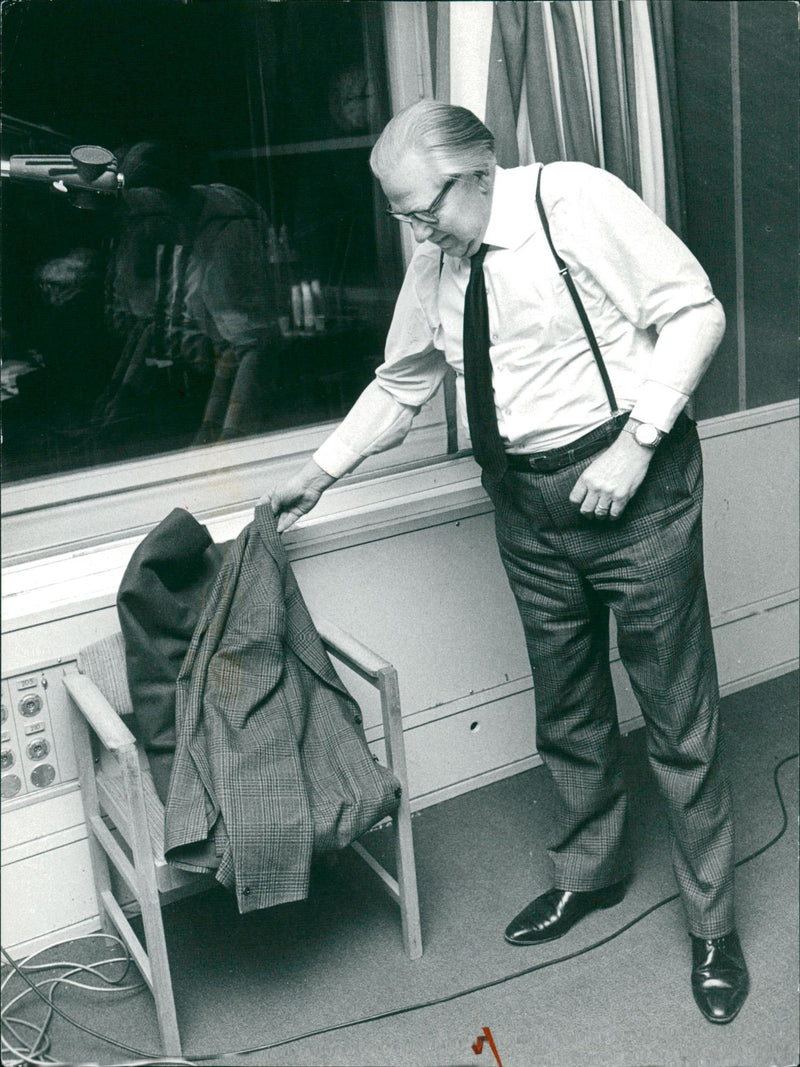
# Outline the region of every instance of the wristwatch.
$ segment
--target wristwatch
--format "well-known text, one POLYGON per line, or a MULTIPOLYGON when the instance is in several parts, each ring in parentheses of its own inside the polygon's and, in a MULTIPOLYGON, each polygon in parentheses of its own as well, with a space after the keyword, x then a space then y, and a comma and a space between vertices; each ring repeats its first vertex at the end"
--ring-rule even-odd
POLYGON ((654 425, 629 418, 625 425, 625 429, 632 434, 637 443, 643 447, 651 450, 655 449, 664 437, 664 433, 654 425))

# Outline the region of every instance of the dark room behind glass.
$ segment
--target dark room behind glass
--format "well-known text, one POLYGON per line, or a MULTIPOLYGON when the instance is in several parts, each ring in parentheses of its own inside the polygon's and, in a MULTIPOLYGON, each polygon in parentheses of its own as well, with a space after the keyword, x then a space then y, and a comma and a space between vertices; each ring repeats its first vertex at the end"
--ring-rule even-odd
POLYGON ((28 479, 338 419, 345 413, 382 359, 383 341, 402 272, 397 226, 389 219, 367 163, 370 146, 390 114, 380 3, 177 3, 172 0, 55 0, 17 0, 4 6, 4 161, 19 156, 3 186, 3 379, 4 480, 28 479), (75 187, 70 152, 82 145, 99 146, 113 157, 102 180, 75 187), (65 165, 63 184, 49 165, 65 165))

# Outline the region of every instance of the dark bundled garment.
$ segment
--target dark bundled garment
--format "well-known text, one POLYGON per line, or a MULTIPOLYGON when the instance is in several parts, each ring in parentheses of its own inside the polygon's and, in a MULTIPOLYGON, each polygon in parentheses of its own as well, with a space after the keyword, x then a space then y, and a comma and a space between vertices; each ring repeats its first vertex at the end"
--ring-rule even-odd
POLYGON ((194 871, 216 870, 216 879, 236 892, 240 912, 302 899, 307 895, 312 852, 342 848, 398 807, 399 784, 392 774, 374 760, 366 744, 359 709, 341 683, 315 629, 282 546, 270 508, 262 505, 234 543, 215 547, 206 529, 184 510, 176 509, 140 544, 125 573, 118 602, 138 731, 164 788, 164 764, 171 764, 166 802, 166 854, 169 861, 194 871))
POLYGON ((156 790, 162 802, 166 802, 176 743, 175 718, 176 682, 194 631, 231 543, 215 544, 206 529, 185 510, 176 508, 146 536, 132 555, 121 582, 117 598, 118 613, 125 646, 128 682, 134 709, 134 721, 131 726, 147 754, 156 790))

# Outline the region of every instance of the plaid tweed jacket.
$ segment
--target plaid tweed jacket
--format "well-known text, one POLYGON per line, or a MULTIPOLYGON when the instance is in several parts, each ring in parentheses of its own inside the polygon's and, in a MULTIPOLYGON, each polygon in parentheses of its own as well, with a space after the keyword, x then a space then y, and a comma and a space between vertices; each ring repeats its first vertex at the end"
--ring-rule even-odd
MULTIPOLYGON (((255 519, 228 549, 208 595, 177 678, 175 713, 175 751, 166 805, 165 850, 168 861, 192 870, 216 869, 217 880, 235 891, 240 912, 244 912, 306 897, 312 852, 344 847, 397 807, 400 787, 392 774, 372 758, 366 743, 358 707, 341 684, 314 627, 281 544, 270 508, 256 508, 255 519)), ((183 522, 173 511, 173 524, 199 526, 187 512, 183 522)))

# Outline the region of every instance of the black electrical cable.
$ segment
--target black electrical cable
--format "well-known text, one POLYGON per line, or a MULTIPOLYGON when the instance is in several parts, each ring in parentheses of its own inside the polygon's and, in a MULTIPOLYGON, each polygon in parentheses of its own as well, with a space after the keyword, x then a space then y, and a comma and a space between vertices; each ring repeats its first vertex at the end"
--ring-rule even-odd
MULTIPOLYGON (((71 1018, 35 987, 0 946, 2 953, 17 973, 45 1003, 64 1019, 82 1031, 124 1050, 147 1058, 148 1062, 166 1065, 175 1064, 198 1064, 231 1056, 242 1056, 273 1049, 326 1034, 407 1014, 453 1001, 580 957, 614 940, 656 911, 679 898, 679 893, 674 893, 650 906, 633 919, 612 933, 578 950, 458 991, 428 1000, 305 1032, 267 1044, 246 1049, 219 1051, 186 1059, 161 1057, 135 1049, 99 1033, 71 1018)), ((784 835, 788 826, 788 815, 778 778, 779 771, 787 763, 798 758, 799 752, 779 760, 773 771, 773 781, 782 813, 782 826, 768 842, 734 864, 737 868, 749 863, 773 847, 784 835)))
MULTIPOLYGON (((49 996, 45 995, 30 979, 21 967, 12 960, 5 948, 0 945, 0 952, 18 977, 25 983, 34 994, 47 1005, 48 1009, 54 1012, 76 1028, 107 1043, 138 1056, 160 1063, 166 1064, 173 1061, 165 1060, 160 1053, 151 1054, 123 1043, 97 1032, 74 1019, 57 1006, 53 999, 54 993, 52 989, 49 996)), ((40 1062, 36 1057, 19 1057, 30 1061, 34 1063, 40 1062)), ((53 984, 57 985, 60 979, 53 979, 53 984)), ((178 1061, 184 1063, 187 1061, 178 1061)))

